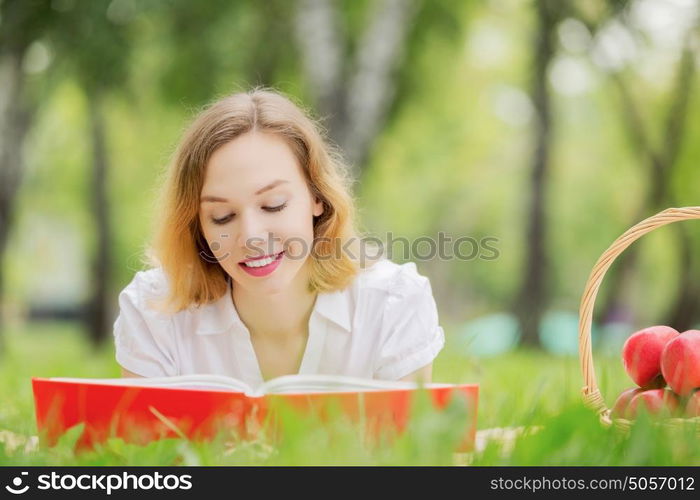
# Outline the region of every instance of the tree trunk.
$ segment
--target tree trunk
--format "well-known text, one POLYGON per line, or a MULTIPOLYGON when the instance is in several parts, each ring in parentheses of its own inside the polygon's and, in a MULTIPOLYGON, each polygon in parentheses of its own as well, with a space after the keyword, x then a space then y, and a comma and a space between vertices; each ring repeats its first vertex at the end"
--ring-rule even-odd
POLYGON ((355 166, 356 178, 360 178, 375 137, 381 130, 395 97, 396 86, 395 73, 403 61, 407 38, 413 26, 415 15, 418 9, 417 1, 409 0, 385 0, 377 5, 370 23, 360 39, 350 78, 344 94, 347 119, 339 130, 340 144, 346 153, 351 164, 355 166))
POLYGON ((345 36, 338 21, 337 7, 331 2, 324 0, 302 0, 299 4, 295 20, 295 31, 305 77, 317 110, 322 119, 327 120, 327 127, 331 135, 338 128, 343 110, 342 99, 338 92, 341 87, 341 80, 346 47, 345 36))
MULTIPOLYGON (((663 149, 661 153, 652 145, 637 105, 631 95, 627 86, 618 74, 613 77, 619 89, 628 130, 635 150, 641 153, 643 160, 649 165, 649 190, 645 199, 629 227, 654 214, 675 204, 670 189, 671 179, 685 135, 689 100, 692 92, 695 72, 694 56, 688 41, 684 49, 679 66, 673 98, 666 119, 663 149)), ((601 308, 603 321, 626 319, 627 314, 622 291, 631 278, 636 266, 638 247, 634 245, 621 255, 607 283, 607 299, 601 308)), ((686 300, 685 295, 692 294, 692 285, 681 277, 677 296, 679 302, 672 307, 675 312, 669 314, 672 318, 687 307, 682 302, 686 300)), ((681 237, 681 260, 691 242, 681 237)))
POLYGON ((320 115, 328 120, 327 127, 330 136, 341 148, 351 166, 353 178, 359 179, 375 138, 382 128, 395 97, 395 72, 402 62, 407 38, 411 30, 418 5, 415 0, 384 0, 371 3, 374 9, 369 24, 360 37, 353 59, 345 58, 346 41, 338 26, 336 6, 332 3, 322 0, 305 0, 299 7, 296 25, 297 37, 305 72, 320 115), (347 67, 342 64, 347 59, 352 60, 347 67))
POLYGON ((90 133, 92 141, 92 155, 91 202, 94 219, 96 240, 92 259, 91 274, 91 292, 86 312, 86 324, 89 337, 94 345, 98 345, 106 340, 111 332, 112 320, 110 314, 109 289, 111 262, 111 229, 109 213, 109 202, 107 188, 108 160, 106 149, 105 122, 102 107, 102 100, 99 91, 87 91, 90 133))
POLYGON ((534 46, 534 75, 532 97, 536 115, 536 124, 535 146, 531 164, 530 191, 531 196, 527 219, 526 250, 522 281, 516 299, 514 310, 520 324, 522 344, 536 347, 540 347, 539 326, 548 302, 547 282, 549 275, 546 245, 545 193, 547 184, 550 159, 552 120, 550 91, 548 85, 547 72, 549 65, 555 54, 554 36, 559 14, 557 5, 550 0, 535 2, 537 17, 537 30, 534 46))
MULTIPOLYGON (((671 307, 666 323, 681 331, 690 329, 700 314, 700 283, 695 263, 695 254, 692 239, 688 233, 688 228, 685 224, 678 227, 680 255, 679 277, 676 303, 671 307)), ((695 51, 691 49, 691 43, 690 36, 687 41, 681 58, 677 83, 676 96, 670 109, 665 131, 666 149, 666 160, 671 168, 677 164, 677 158, 680 153, 682 144, 686 137, 688 112, 696 80, 695 51)))
POLYGON ((4 352, 4 344, 3 325, 5 320, 3 316, 4 309, 2 305, 5 287, 5 278, 2 264, 9 237, 14 221, 14 215, 13 211, 16 197, 21 181, 23 166, 22 148, 31 120, 31 113, 24 100, 24 79, 21 63, 24 50, 6 50, 0 52, 0 121, 0 353, 4 352))
POLYGON ((676 224, 680 243, 681 253, 681 257, 679 267, 679 283, 676 301, 669 312, 666 323, 681 332, 692 328, 697 316, 700 303, 700 281, 694 262, 696 256, 693 251, 692 240, 689 234, 686 226, 682 224, 676 224))

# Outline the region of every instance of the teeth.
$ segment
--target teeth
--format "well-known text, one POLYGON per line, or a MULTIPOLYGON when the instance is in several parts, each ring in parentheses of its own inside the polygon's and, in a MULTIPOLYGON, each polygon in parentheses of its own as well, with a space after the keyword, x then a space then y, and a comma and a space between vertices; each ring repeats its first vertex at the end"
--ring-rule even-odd
POLYGON ((274 261, 276 257, 269 257, 264 259, 246 262, 243 263, 248 267, 262 267, 268 265, 274 261))

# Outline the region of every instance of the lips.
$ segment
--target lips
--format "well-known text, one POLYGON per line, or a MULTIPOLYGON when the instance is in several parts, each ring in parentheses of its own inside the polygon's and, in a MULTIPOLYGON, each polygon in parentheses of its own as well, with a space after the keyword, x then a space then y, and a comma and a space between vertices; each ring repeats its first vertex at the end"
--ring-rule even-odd
MULTIPOLYGON (((284 256, 284 252, 281 252, 273 257, 265 259, 264 261, 259 264, 245 263, 242 262, 238 264, 239 268, 251 276, 258 278, 263 278, 273 273, 280 265, 284 256)), ((259 261, 259 259, 250 259, 248 260, 259 261)))
POLYGON ((244 264, 242 263, 248 262, 262 260, 268 258, 275 258, 279 256, 283 251, 274 254, 251 258, 245 259, 239 262, 239 264, 244 264))

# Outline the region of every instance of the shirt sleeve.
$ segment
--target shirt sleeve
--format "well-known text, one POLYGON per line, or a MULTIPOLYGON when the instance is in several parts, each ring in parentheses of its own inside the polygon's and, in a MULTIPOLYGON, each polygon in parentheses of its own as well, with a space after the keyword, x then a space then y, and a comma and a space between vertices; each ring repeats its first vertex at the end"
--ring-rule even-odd
POLYGON ((431 363, 444 346, 444 330, 439 326, 437 308, 428 278, 418 274, 414 263, 408 263, 401 266, 401 270, 390 287, 393 293, 388 296, 385 304, 381 344, 375 367, 375 379, 397 380, 431 363))
POLYGON ((137 272, 133 280, 119 295, 119 314, 114 324, 115 356, 118 363, 124 368, 132 373, 146 377, 172 376, 177 374, 172 316, 154 309, 150 301, 158 296, 159 287, 156 281, 157 274, 155 270, 137 272))

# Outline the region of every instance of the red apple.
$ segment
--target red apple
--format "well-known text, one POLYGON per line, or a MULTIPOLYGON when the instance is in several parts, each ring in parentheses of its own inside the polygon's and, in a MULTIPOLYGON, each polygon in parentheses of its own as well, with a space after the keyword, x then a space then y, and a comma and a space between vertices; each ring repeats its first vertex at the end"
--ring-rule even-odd
POLYGON ((700 388, 700 330, 688 330, 670 341, 663 350, 661 360, 661 367, 663 376, 673 391, 682 396, 687 396, 696 388, 700 388))
POLYGON ((686 404, 685 411, 685 415, 689 417, 700 417, 700 390, 696 390, 689 398, 686 404))
POLYGON ((644 390, 634 395, 630 402, 626 412, 627 418, 634 419, 640 410, 639 406, 642 404, 641 411, 646 411, 653 415, 658 415, 662 413, 669 415, 674 415, 678 413, 679 407, 679 400, 677 395, 668 389, 653 389, 649 390, 644 390))
POLYGON ((622 352, 623 362, 626 371, 633 381, 642 388, 647 389, 664 387, 666 381, 663 380, 661 366, 661 355, 664 348, 669 341, 678 337, 679 333, 673 328, 666 326, 653 326, 634 333, 624 343, 622 352))
POLYGON ((644 390, 637 387, 633 387, 635 388, 630 388, 624 391, 620 394, 615 402, 611 412, 611 418, 628 418, 627 413, 628 408, 631 400, 636 394, 644 390))

